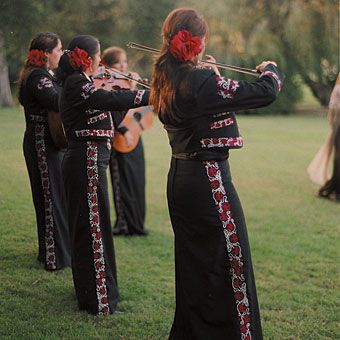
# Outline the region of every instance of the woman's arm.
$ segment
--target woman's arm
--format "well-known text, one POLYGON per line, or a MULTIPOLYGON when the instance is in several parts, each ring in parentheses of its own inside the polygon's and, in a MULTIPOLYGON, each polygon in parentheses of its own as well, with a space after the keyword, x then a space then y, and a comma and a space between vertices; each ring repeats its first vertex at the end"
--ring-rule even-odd
POLYGON ((273 64, 268 64, 261 70, 263 71, 260 76, 255 82, 239 81, 219 76, 212 72, 201 85, 197 92, 197 100, 199 111, 208 114, 212 114, 225 111, 235 111, 239 110, 263 107, 272 103, 277 97, 282 87, 283 76, 280 70, 273 64))
POLYGON ((83 110, 92 109, 115 111, 122 111, 141 106, 147 105, 149 98, 149 91, 147 90, 130 91, 128 90, 108 91, 96 88, 92 82, 80 75, 76 77, 71 77, 66 82, 64 88, 65 97, 71 105, 83 110))

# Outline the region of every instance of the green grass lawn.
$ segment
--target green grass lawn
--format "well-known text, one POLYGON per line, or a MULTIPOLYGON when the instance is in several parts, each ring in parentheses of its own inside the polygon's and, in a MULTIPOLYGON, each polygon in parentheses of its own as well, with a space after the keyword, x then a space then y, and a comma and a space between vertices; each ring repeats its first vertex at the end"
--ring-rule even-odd
MULTIPOLYGON (((22 138, 24 130, 24 120, 21 109, 0 110, 0 338, 9 339, 166 339, 171 326, 174 310, 174 280, 173 237, 166 206, 165 185, 170 151, 165 133, 158 121, 144 136, 147 171, 147 214, 146 225, 151 233, 147 238, 115 238, 121 301, 119 307, 125 314, 102 317, 93 317, 77 310, 70 269, 53 273, 44 271, 36 261, 37 245, 35 218, 27 174, 22 151, 22 138)), ((240 128, 245 140, 244 149, 232 151, 230 160, 234 181, 242 202, 247 220, 259 297, 265 339, 340 339, 338 330, 339 266, 338 237, 340 222, 340 205, 315 196, 317 188, 308 180, 306 168, 325 138, 328 130, 327 120, 321 117, 291 116, 239 117, 240 128)))

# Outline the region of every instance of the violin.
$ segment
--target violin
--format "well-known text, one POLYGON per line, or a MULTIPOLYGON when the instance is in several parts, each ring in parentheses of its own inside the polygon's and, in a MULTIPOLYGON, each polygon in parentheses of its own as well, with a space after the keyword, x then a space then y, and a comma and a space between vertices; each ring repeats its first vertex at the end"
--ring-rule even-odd
POLYGON ((119 90, 124 89, 129 90, 131 87, 130 80, 125 77, 122 75, 109 69, 104 66, 99 66, 98 69, 98 73, 93 77, 95 86, 99 89, 103 89, 109 91, 119 90))
MULTIPOLYGON (((153 122, 153 106, 145 106, 128 110, 128 111, 120 125, 126 127, 132 135, 133 138, 131 143, 127 145, 124 135, 118 132, 115 132, 112 144, 116 150, 122 153, 127 153, 132 151, 137 145, 142 132, 142 131, 151 127, 153 122)), ((127 90, 131 89, 131 81, 135 81, 139 84, 143 84, 144 87, 149 87, 142 80, 135 79, 116 70, 105 66, 100 66, 98 69, 98 73, 93 77, 95 86, 99 89, 103 89, 108 91, 123 90, 127 90)))

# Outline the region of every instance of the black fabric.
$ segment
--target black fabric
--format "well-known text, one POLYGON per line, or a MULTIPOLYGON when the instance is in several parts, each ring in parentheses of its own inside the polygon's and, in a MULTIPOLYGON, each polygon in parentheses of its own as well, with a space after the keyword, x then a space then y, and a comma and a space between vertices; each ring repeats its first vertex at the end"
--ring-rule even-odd
POLYGON ((193 68, 186 79, 188 87, 179 86, 176 95, 176 110, 159 114, 167 132, 173 156, 168 177, 167 193, 170 218, 175 236, 176 304, 175 316, 169 339, 176 340, 262 339, 261 325, 246 227, 241 205, 233 186, 227 161, 230 149, 243 147, 243 140, 239 133, 235 114, 231 111, 265 106, 273 102, 281 90, 283 77, 281 71, 269 64, 256 82, 238 81, 218 76, 209 70, 193 68))
POLYGON ((33 68, 26 76, 23 82, 20 90, 21 96, 21 102, 24 107, 26 123, 32 122, 31 115, 35 115, 47 117, 47 110, 55 111, 59 111, 58 101, 60 88, 57 85, 53 76, 44 68, 33 68))
POLYGON ((144 235, 146 232, 144 227, 145 217, 145 163, 142 139, 140 139, 135 149, 128 153, 121 153, 115 150, 112 150, 110 161, 110 172, 115 206, 116 218, 114 225, 114 232, 118 234, 133 235, 144 235))
POLYGON ((107 314, 115 311, 118 299, 117 276, 111 226, 106 171, 110 157, 112 140, 115 126, 126 114, 112 111, 121 111, 147 104, 149 96, 149 91, 115 91, 111 92, 96 89, 92 80, 82 73, 75 73, 66 79, 61 92, 60 109, 69 144, 63 163, 63 172, 67 198, 67 205, 69 212, 69 223, 71 232, 72 252, 72 269, 75 289, 80 309, 84 309, 93 314, 107 314), (95 200, 95 212, 89 208, 95 200), (90 179, 91 175, 95 177, 98 170, 98 179, 90 179), (92 196, 95 190, 97 197, 92 196))
MULTIPOLYGON (((60 269, 71 265, 70 243, 65 200, 64 186, 63 188, 61 165, 65 150, 60 151, 55 148, 53 144, 46 143, 46 149, 48 169, 48 176, 52 195, 51 196, 53 207, 53 220, 55 228, 54 232, 56 259, 56 269, 60 269)), ((45 264, 45 269, 51 269, 46 266, 46 238, 45 203, 41 174, 38 165, 37 151, 35 145, 35 139, 34 126, 26 129, 23 145, 25 159, 30 181, 33 201, 35 209, 38 235, 38 260, 45 264)))
POLYGON ((45 264, 45 269, 50 270, 60 269, 71 265, 69 233, 68 229, 64 190, 62 182, 61 165, 65 150, 58 150, 52 140, 47 121, 47 110, 58 111, 58 96, 59 90, 52 75, 44 68, 33 68, 22 83, 21 94, 21 101, 24 107, 26 123, 26 129, 23 142, 23 150, 30 181, 33 201, 36 215, 38 235, 38 260, 45 264))
POLYGON ((68 140, 82 139, 85 140, 100 140, 113 137, 113 122, 109 111, 120 111, 148 104, 149 95, 149 91, 145 90, 139 91, 130 91, 126 90, 118 91, 107 91, 95 88, 92 80, 85 76, 85 74, 77 72, 67 78, 62 88, 60 100, 60 109, 65 130, 68 140), (92 130, 91 134, 83 134, 84 130, 92 130), (83 131, 80 135, 77 131, 83 131), (106 113, 105 117, 102 113, 106 113))
MULTIPOLYGON (((176 292, 176 312, 169 339, 174 340, 220 340, 228 339, 232 340, 241 339, 239 321, 229 272, 230 266, 228 258, 227 245, 221 222, 218 216, 217 209, 212 198, 212 194, 210 185, 203 162, 183 160, 172 158, 168 179, 167 195, 170 216, 175 236, 176 292)), ((248 299, 250 304, 252 339, 262 339, 260 319, 246 226, 241 204, 232 182, 229 166, 227 161, 218 162, 221 173, 222 180, 235 222, 244 260, 244 274, 246 278, 248 299)))
POLYGON ((238 148, 242 147, 242 141, 233 142, 229 140, 222 141, 226 146, 214 146, 220 142, 210 143, 206 141, 221 138, 237 139, 241 137, 239 131, 236 118, 234 111, 248 108, 261 107, 268 105, 275 100, 280 90, 281 72, 271 65, 266 68, 267 75, 265 74, 253 83, 242 81, 237 81, 218 76, 210 70, 194 68, 188 75, 189 90, 184 93, 180 92, 176 93, 176 103, 179 111, 169 113, 168 115, 159 115, 168 134, 169 140, 173 153, 183 153, 200 152, 203 148, 211 151, 223 148, 224 150, 238 148), (277 79, 269 75, 272 73, 277 79), (207 142, 206 146, 203 142, 207 142))
MULTIPOLYGON (((64 158, 63 165, 63 172, 66 191, 67 203, 69 211, 69 222, 72 247, 72 270, 75 289, 78 302, 79 308, 85 310, 91 314, 99 314, 98 305, 96 275, 94 263, 94 256, 92 243, 91 226, 89 215, 87 164, 88 160, 87 155, 88 150, 87 143, 83 141, 72 141, 69 146, 64 158)), ((109 307, 111 313, 115 311, 118 299, 117 275, 115 257, 110 218, 110 211, 107 184, 106 172, 110 156, 110 151, 104 142, 95 143, 98 149, 98 202, 100 227, 105 265, 105 271, 107 295, 109 307)))

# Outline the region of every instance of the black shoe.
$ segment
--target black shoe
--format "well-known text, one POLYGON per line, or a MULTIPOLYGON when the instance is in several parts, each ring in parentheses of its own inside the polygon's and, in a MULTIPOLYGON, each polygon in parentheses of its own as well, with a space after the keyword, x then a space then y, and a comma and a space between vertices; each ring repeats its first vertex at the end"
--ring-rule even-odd
POLYGON ((127 229, 115 228, 114 228, 113 228, 112 232, 113 236, 128 235, 130 234, 128 232, 127 229))
POLYGON ((128 236, 147 236, 149 234, 148 230, 144 229, 141 231, 135 231, 128 234, 128 236))

